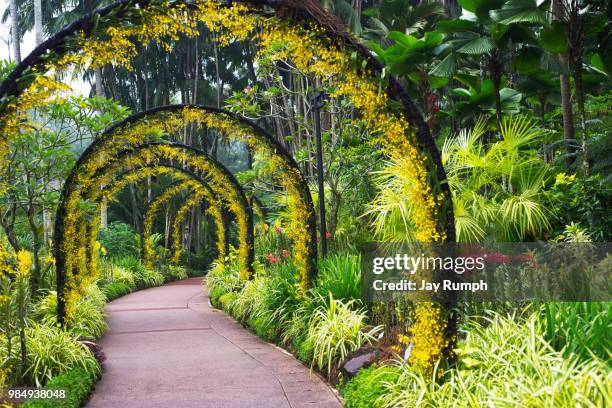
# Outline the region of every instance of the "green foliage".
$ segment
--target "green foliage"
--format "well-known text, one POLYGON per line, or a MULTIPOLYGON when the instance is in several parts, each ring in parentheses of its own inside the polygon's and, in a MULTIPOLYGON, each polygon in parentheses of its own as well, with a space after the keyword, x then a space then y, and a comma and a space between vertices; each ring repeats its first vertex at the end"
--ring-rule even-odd
POLYGON ((212 292, 216 290, 218 294, 236 290, 241 287, 240 279, 237 266, 229 266, 225 267, 219 264, 214 264, 207 275, 206 279, 206 283, 211 292, 211 299, 212 297, 212 292))
POLYGON ((226 289, 221 287, 217 287, 217 288, 210 289, 209 295, 211 303, 214 307, 220 308, 220 298, 225 294, 229 292, 226 289))
MULTIPOLYGON (((83 336, 97 338, 101 337, 108 327, 105 318, 106 316, 103 309, 105 303, 100 303, 101 298, 97 299, 93 297, 84 296, 76 302, 72 310, 70 318, 67 322, 67 326, 70 332, 77 336, 83 336)), ((52 326, 57 324, 57 294, 53 291, 46 296, 40 299, 38 303, 34 306, 33 314, 36 319, 45 324, 52 326)), ((100 295, 104 296, 101 292, 100 295)))
POLYGON ((62 400, 29 400, 21 407, 28 408, 80 408, 94 389, 98 375, 81 368, 74 368, 67 372, 56 376, 50 379, 46 384, 44 390, 66 390, 67 394, 67 398, 62 400))
POLYGON ((102 287, 103 292, 109 301, 113 300, 120 297, 132 292, 132 290, 129 286, 124 283, 116 282, 111 282, 102 287))
POLYGON ((226 313, 231 314, 233 302, 235 301, 238 296, 235 292, 227 292, 219 297, 218 299, 218 303, 219 303, 221 307, 226 313))
POLYGON ((162 272, 168 282, 179 280, 187 279, 188 276, 185 267, 181 266, 171 265, 166 265, 162 272))
POLYGON ((26 331, 26 339, 28 363, 27 377, 30 383, 40 387, 48 380, 60 374, 65 373, 75 368, 80 368, 92 375, 96 375, 99 371, 98 363, 86 346, 78 342, 74 334, 63 330, 54 325, 33 323, 26 331))
POLYGON ((326 298, 332 293, 334 299, 346 301, 355 300, 359 300, 361 296, 361 259, 359 255, 333 255, 324 259, 320 265, 315 292, 326 298))
POLYGON ((563 407, 576 405, 598 407, 607 405, 610 394, 609 371, 603 363, 597 360, 581 363, 574 359, 565 359, 543 339, 537 317, 533 315, 526 318, 508 317, 492 314, 482 325, 473 321, 468 324, 466 338, 457 350, 458 366, 445 372, 443 381, 437 381, 409 368, 402 368, 397 381, 385 384, 386 391, 379 401, 386 406, 479 407, 485 406, 514 407, 518 404, 527 407, 543 407, 548 406, 563 407))
POLYGON ((112 262, 113 264, 130 272, 133 278, 133 286, 128 282, 116 279, 114 276, 111 280, 125 283, 138 289, 142 289, 152 287, 159 286, 164 283, 164 276, 158 272, 147 269, 141 262, 139 259, 132 256, 123 256, 125 257, 115 258, 112 262))
POLYGON ((112 222, 108 227, 100 232, 98 239, 102 246, 102 247, 106 249, 108 258, 125 257, 132 256, 140 253, 140 238, 127 223, 116 222, 112 222))
POLYGON ((612 214, 610 210, 612 206, 612 180, 604 181, 600 175, 595 175, 588 178, 569 176, 560 173, 550 191, 548 197, 550 201, 549 205, 554 215, 553 236, 562 234, 566 226, 575 223, 588 230, 592 238, 597 241, 608 242, 612 240, 612 214))
POLYGON ((445 141, 442 151, 442 160, 446 170, 452 193, 458 242, 477 242, 487 238, 493 238, 499 241, 517 241, 536 238, 548 227, 550 214, 545 205, 546 201, 544 185, 548 175, 548 168, 531 147, 541 136, 541 131, 528 119, 523 116, 503 120, 500 127, 502 139, 486 147, 483 140, 486 131, 484 121, 480 120, 473 129, 461 131, 458 135, 445 141))
POLYGON ((544 315, 541 320, 543 327, 544 337, 556 350, 561 351, 565 358, 571 358, 576 356, 587 361, 595 356, 603 361, 610 361, 612 346, 612 339, 610 335, 612 328, 612 304, 606 302, 552 303, 545 303, 543 309, 544 315))
POLYGON ((314 356, 314 348, 313 339, 307 338, 302 341, 294 345, 296 350, 297 358, 304 363, 309 365, 312 363, 314 356))
POLYGON ((395 382, 399 376, 400 370, 398 367, 384 365, 379 367, 372 366, 360 370, 355 377, 350 380, 341 390, 344 399, 344 403, 347 408, 371 408, 384 406, 378 400, 386 391, 385 383, 391 384, 395 382))
POLYGON ((367 317, 365 311, 355 311, 351 301, 345 302, 335 299, 330 295, 328 304, 316 307, 309 323, 308 338, 314 345, 314 357, 313 364, 330 375, 334 365, 342 362, 349 353, 359 348, 363 345, 375 339, 376 335, 382 330, 382 326, 378 326, 364 332, 367 317))
POLYGON ((268 282, 269 278, 265 277, 256 277, 256 278, 245 283, 244 287, 235 301, 233 307, 233 315, 238 320, 244 322, 251 317, 258 317, 263 315, 268 311, 266 303, 266 290, 268 286, 268 282))

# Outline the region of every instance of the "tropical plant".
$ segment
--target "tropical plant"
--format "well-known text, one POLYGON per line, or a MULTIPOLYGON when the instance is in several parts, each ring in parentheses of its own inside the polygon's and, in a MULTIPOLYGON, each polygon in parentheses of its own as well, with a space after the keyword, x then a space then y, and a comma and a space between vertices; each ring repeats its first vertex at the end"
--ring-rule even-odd
POLYGON ((27 330, 26 334, 28 354, 28 369, 26 374, 32 384, 40 387, 53 377, 75 368, 81 368, 91 375, 99 372, 98 363, 86 346, 78 342, 75 335, 54 325, 33 323, 27 330))
POLYGON ((473 129, 461 131, 457 136, 447 139, 442 149, 442 159, 446 170, 454 201, 456 217, 456 227, 458 240, 464 242, 477 242, 487 237, 493 237, 498 240, 514 241, 537 237, 548 228, 551 215, 546 206, 544 185, 548 175, 548 169, 536 152, 530 148, 542 134, 527 117, 504 118, 500 125, 501 140, 485 148, 482 138, 487 131, 483 120, 479 120, 473 129))
POLYGON ((610 394, 610 374, 604 363, 596 360, 582 363, 573 358, 565 359, 544 340, 536 314, 524 318, 508 317, 492 314, 484 319, 484 325, 472 320, 466 328, 467 337, 457 349, 458 366, 442 373, 441 369, 433 376, 443 376, 445 381, 434 381, 420 372, 404 365, 403 361, 398 362, 398 366, 402 367, 400 376, 396 380, 385 383, 386 391, 378 401, 384 406, 445 406, 478 407, 492 404, 499 407, 515 407, 518 402, 524 406, 573 406, 577 401, 584 406, 605 406, 610 394))
POLYGON ((609 361, 612 348, 612 340, 609 335, 612 325, 612 308, 610 303, 602 302, 556 303, 550 302, 543 305, 543 316, 541 320, 544 337, 554 348, 562 353, 565 358, 571 358, 578 357, 585 361, 595 358, 605 361, 609 361))
POLYGON ((25 408, 79 408, 87 399, 95 386, 95 383, 98 377, 97 373, 93 374, 81 368, 74 368, 67 372, 56 376, 47 381, 44 389, 51 390, 66 390, 66 398, 62 399, 31 399, 27 401, 21 406, 25 408))
POLYGON ((364 310, 355 311, 351 301, 345 302, 335 299, 330 295, 326 305, 317 307, 314 311, 309 323, 308 332, 308 339, 314 346, 313 354, 314 358, 312 365, 327 372, 327 376, 331 375, 333 367, 343 361, 348 354, 369 342, 375 340, 377 334, 382 330, 382 326, 373 327, 366 331, 366 324, 367 316, 364 310))
POLYGON ((112 282, 104 285, 101 289, 109 302, 115 299, 125 295, 133 291, 131 287, 124 283, 116 282, 112 282))
POLYGON ((129 225, 119 222, 113 222, 100 232, 98 240, 107 253, 107 258, 128 257, 140 253, 140 238, 129 225))
MULTIPOLYGON (((97 298, 85 296, 75 303, 71 313, 70 318, 67 322, 67 327, 71 333, 77 336, 82 336, 96 338, 100 338, 107 329, 106 316, 103 309, 104 305, 99 303, 102 298, 105 299, 104 295, 100 293, 101 297, 97 298)), ((33 313, 34 317, 42 323, 52 326, 57 324, 57 293, 53 291, 46 296, 40 299, 38 303, 34 306, 33 313)))
POLYGON ((315 293, 322 295, 323 298, 327 298, 330 293, 334 299, 345 301, 353 300, 358 301, 361 296, 361 260, 360 256, 348 255, 333 255, 323 259, 320 264, 315 293))
POLYGON ((391 365, 382 365, 380 366, 373 366, 359 370, 356 376, 349 381, 341 390, 346 408, 362 408, 383 407, 379 398, 387 392, 386 386, 396 381, 400 374, 402 368, 391 365))

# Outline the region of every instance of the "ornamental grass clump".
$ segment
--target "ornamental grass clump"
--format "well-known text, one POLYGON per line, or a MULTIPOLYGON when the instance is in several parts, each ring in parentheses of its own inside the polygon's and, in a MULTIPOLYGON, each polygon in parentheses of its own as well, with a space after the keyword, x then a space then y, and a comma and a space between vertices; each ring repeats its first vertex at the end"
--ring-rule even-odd
POLYGON ((334 299, 345 300, 343 301, 359 300, 361 296, 361 260, 360 256, 348 255, 336 255, 325 258, 321 263, 315 291, 327 298, 329 292, 333 295, 334 299))
MULTIPOLYGON (((102 299, 107 299, 99 290, 89 289, 93 296, 85 296, 78 300, 75 304, 69 319, 66 322, 68 330, 78 337, 79 336, 98 338, 107 330, 108 326, 105 319, 106 315, 104 312, 104 303, 100 303, 102 299)), ((33 312, 34 317, 43 323, 52 326, 57 324, 57 293, 54 290, 38 302, 34 307, 33 312)))
POLYGON ((45 382, 53 377, 75 368, 80 368, 93 375, 99 373, 99 366, 96 360, 87 347, 76 340, 75 334, 52 325, 33 323, 26 331, 26 338, 28 365, 26 375, 30 383, 39 387, 45 384, 45 382))
POLYGON ((308 335, 307 341, 311 341, 314 346, 313 354, 314 358, 312 365, 321 370, 325 370, 330 377, 334 365, 338 364, 343 361, 350 352, 358 349, 363 345, 374 340, 377 334, 382 330, 382 326, 376 326, 365 332, 367 316, 365 310, 355 311, 353 305, 354 301, 345 302, 335 299, 330 294, 327 305, 322 305, 316 308, 309 322, 308 335))
MULTIPOLYGON (((417 406, 438 407, 468 407, 479 408, 484 406, 497 407, 568 407, 572 406, 601 407, 608 405, 612 394, 612 375, 603 362, 596 359, 582 363, 576 358, 564 358, 562 354, 554 349, 543 338, 537 316, 533 315, 526 318, 506 317, 492 313, 484 325, 472 321, 467 328, 468 336, 456 351, 458 358, 458 366, 446 372, 442 381, 435 381, 437 373, 425 377, 422 371, 404 367, 396 380, 385 383, 386 392, 377 400, 377 405, 392 407, 413 407, 417 406)), ((403 366, 403 361, 397 364, 403 366)))

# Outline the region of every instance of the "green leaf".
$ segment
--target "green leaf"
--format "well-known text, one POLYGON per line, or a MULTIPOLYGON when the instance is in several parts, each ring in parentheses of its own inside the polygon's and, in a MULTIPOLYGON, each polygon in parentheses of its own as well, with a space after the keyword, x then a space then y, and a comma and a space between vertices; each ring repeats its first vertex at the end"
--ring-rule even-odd
POLYGON ((546 13, 538 8, 535 0, 510 0, 504 4, 502 8, 498 10, 494 10, 490 11, 490 17, 496 22, 507 25, 517 23, 537 23, 546 24, 547 22, 546 13))
POLYGON ((434 67, 430 70, 429 74, 434 76, 443 77, 451 77, 456 71, 456 60, 455 53, 451 52, 439 63, 434 67))
POLYGON ((596 54, 593 54, 590 60, 591 65, 591 69, 592 69, 597 72, 602 74, 608 76, 608 75, 605 69, 605 65, 601 57, 598 53, 594 53, 596 54))
POLYGON ((457 52, 460 53, 472 55, 484 54, 489 52, 495 48, 495 45, 491 39, 487 37, 481 37, 472 40, 463 45, 457 52))
POLYGON ((567 45, 564 27, 562 23, 555 21, 550 26, 544 27, 541 33, 541 43, 544 48, 550 52, 556 54, 567 53, 567 45))
POLYGON ((519 50, 513 62, 514 68, 520 73, 530 73, 537 72, 540 68, 540 62, 542 53, 539 48, 533 47, 524 47, 519 50))
POLYGON ((441 31, 450 33, 455 32, 463 32, 467 31, 472 32, 478 32, 478 27, 476 23, 468 20, 457 19, 455 20, 442 20, 437 23, 436 28, 441 31))
POLYGON ((410 35, 405 34, 401 32, 396 31, 392 31, 388 34, 387 38, 397 42, 398 43, 406 47, 406 48, 410 48, 414 46, 414 45, 418 40, 418 39, 410 35))
POLYGON ((432 76, 434 77, 430 77, 430 87, 433 89, 438 89, 443 87, 447 85, 449 81, 450 77, 438 77, 432 76))
POLYGON ((462 97, 471 97, 472 95, 469 90, 462 88, 456 88, 452 90, 451 89, 451 93, 455 96, 462 97))

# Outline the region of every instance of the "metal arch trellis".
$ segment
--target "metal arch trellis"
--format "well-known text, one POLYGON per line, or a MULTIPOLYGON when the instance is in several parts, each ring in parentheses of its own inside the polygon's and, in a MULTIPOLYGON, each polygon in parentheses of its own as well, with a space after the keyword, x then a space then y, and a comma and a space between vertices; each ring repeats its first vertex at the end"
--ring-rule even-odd
MULTIPOLYGON (((243 190, 232 174, 219 163, 211 159, 204 152, 189 146, 175 143, 149 142, 120 151, 114 158, 113 164, 122 163, 123 159, 136 158, 144 152, 155 152, 156 147, 166 152, 172 152, 177 156, 182 158, 181 153, 189 152, 193 160, 203 160, 207 163, 215 165, 216 170, 220 171, 226 183, 222 186, 217 186, 212 190, 218 195, 232 194, 227 190, 232 190, 236 196, 237 202, 233 203, 233 211, 240 207, 242 213, 241 217, 236 214, 238 220, 243 219, 243 224, 244 233, 241 237, 242 252, 244 257, 243 264, 244 272, 247 277, 252 275, 252 265, 254 260, 253 233, 253 219, 252 210, 243 190)), ((79 166, 75 166, 68 178, 71 182, 67 182, 64 186, 56 216, 54 249, 56 261, 58 298, 58 315, 61 321, 65 315, 65 301, 64 297, 66 281, 66 256, 74 251, 74 244, 72 250, 66 250, 65 233, 67 215, 67 206, 68 198, 75 187, 79 166)), ((152 163, 143 163, 139 165, 154 168, 165 167, 191 174, 192 177, 200 178, 201 169, 183 169, 171 163, 161 163, 164 158, 160 152, 152 163)), ((106 168, 101 168, 90 178, 98 182, 106 176, 112 175, 112 169, 106 168)), ((93 188, 93 194, 100 196, 100 190, 93 188)), ((93 184, 89 184, 90 192, 93 184)), ((113 188, 117 188, 118 181, 113 188)), ((188 162, 193 166, 194 162, 188 162)))
MULTIPOLYGON (((205 180, 186 169, 177 165, 167 163, 154 167, 157 169, 163 168, 174 170, 180 175, 187 177, 187 180, 173 182, 161 191, 148 205, 144 215, 144 224, 141 238, 142 246, 141 258, 147 267, 152 267, 151 261, 152 251, 149 245, 149 238, 151 233, 148 223, 152 221, 157 214, 159 207, 186 189, 189 193, 186 198, 191 194, 200 194, 207 201, 208 207, 219 213, 220 218, 214 217, 216 231, 218 242, 218 262, 222 262, 229 250, 229 236, 226 232, 229 228, 230 222, 227 210, 220 201, 215 198, 215 194, 205 180)), ((152 166, 142 168, 132 169, 125 171, 117 176, 116 180, 121 180, 128 175, 133 175, 139 171, 143 172, 143 176, 150 174, 144 172, 152 166)), ((106 195, 105 190, 116 191, 117 187, 113 184, 108 184, 102 190, 102 194, 106 195)), ((170 175, 177 175, 174 171, 170 175)))
MULTIPOLYGON (((297 191, 299 203, 304 206, 306 214, 304 219, 298 220, 308 238, 308 243, 303 257, 306 261, 304 273, 309 281, 304 283, 304 287, 313 284, 317 274, 316 215, 310 190, 306 179, 296 161, 283 145, 276 140, 272 134, 254 122, 225 109, 213 107, 201 104, 175 104, 157 107, 136 113, 110 126, 99 136, 99 140, 108 140, 117 132, 127 129, 132 125, 160 115, 169 114, 177 114, 185 112, 198 112, 217 115, 245 129, 248 134, 246 142, 249 149, 253 147, 251 143, 255 146, 262 147, 280 160, 283 168, 279 177, 285 177, 285 181, 291 183, 293 188, 297 191)), ((230 139, 239 136, 232 134, 231 130, 224 135, 230 139)))
MULTIPOLYGON (((87 37, 105 25, 113 18, 129 19, 130 11, 147 8, 160 2, 153 0, 122 0, 102 8, 95 10, 64 28, 34 49, 7 77, 0 85, 0 117, 10 104, 11 98, 20 95, 35 80, 37 67, 43 67, 50 61, 56 61, 71 50, 71 40, 81 35, 87 37)), ((278 17, 299 23, 308 22, 316 24, 322 28, 325 35, 343 47, 354 51, 365 63, 363 67, 381 76, 385 67, 372 53, 347 31, 337 19, 330 15, 314 0, 244 0, 240 2, 228 2, 223 4, 230 6, 237 3, 262 8, 266 7, 275 11, 278 17)), ((391 98, 400 102, 403 106, 403 113, 408 121, 416 128, 415 135, 419 144, 426 149, 431 158, 430 172, 435 175, 446 204, 443 209, 445 216, 444 226, 447 241, 455 241, 454 218, 452 208, 452 196, 449 188, 439 152, 424 120, 421 114, 401 84, 394 77, 387 77, 387 92, 391 98)), ((188 0, 164 2, 167 7, 192 6, 188 0)))
MULTIPOLYGON (((159 209, 159 207, 173 198, 181 192, 188 191, 187 196, 198 193, 198 187, 203 188, 193 184, 191 180, 190 181, 176 182, 169 185, 150 202, 144 214, 144 225, 142 235, 142 258, 146 265, 151 266, 151 248, 149 248, 149 238, 152 231, 147 226, 148 223, 152 223, 159 209)), ((227 212, 220 208, 221 216, 221 224, 215 217, 215 229, 217 237, 217 245, 218 253, 217 262, 223 263, 226 255, 228 254, 230 244, 229 239, 230 237, 228 233, 230 222, 227 212)), ((209 197, 210 193, 204 195, 209 197)), ((207 203, 211 206, 210 201, 207 203)), ((208 188, 204 187, 205 191, 208 188)))

